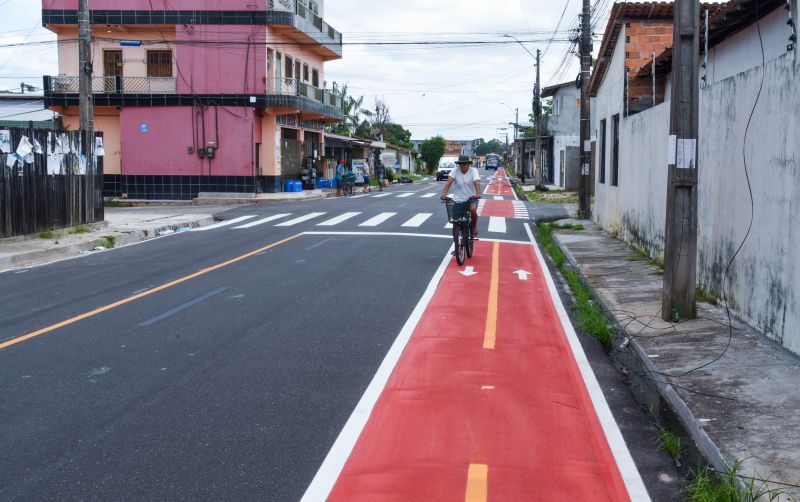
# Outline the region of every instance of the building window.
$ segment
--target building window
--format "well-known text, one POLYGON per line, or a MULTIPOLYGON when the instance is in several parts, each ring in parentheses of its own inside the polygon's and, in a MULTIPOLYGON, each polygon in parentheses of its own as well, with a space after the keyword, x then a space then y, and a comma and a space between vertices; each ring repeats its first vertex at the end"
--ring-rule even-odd
POLYGON ((308 64, 303 64, 303 80, 304 82, 308 82, 309 80, 309 68, 308 64))
POLYGON ((599 179, 599 183, 604 184, 606 176, 605 174, 606 170, 605 168, 606 164, 606 119, 602 119, 600 123, 600 127, 599 136, 600 140, 599 179))
POLYGON ((173 77, 172 52, 169 50, 151 50, 147 52, 147 77, 173 77))
POLYGON ((612 156, 611 177, 610 184, 613 186, 618 186, 619 182, 619 125, 620 117, 618 113, 612 117, 612 156))
POLYGON ((319 84, 319 72, 317 69, 313 69, 312 72, 312 85, 317 88, 320 87, 319 84))
POLYGON ((293 75, 293 70, 294 66, 292 58, 288 56, 286 56, 285 61, 285 78, 289 79, 294 78, 293 75))

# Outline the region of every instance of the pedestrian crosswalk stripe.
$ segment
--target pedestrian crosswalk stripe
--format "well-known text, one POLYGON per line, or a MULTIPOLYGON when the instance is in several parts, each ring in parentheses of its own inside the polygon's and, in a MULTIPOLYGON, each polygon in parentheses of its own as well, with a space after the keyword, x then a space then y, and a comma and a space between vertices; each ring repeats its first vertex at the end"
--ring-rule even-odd
POLYGON ((363 227, 373 227, 378 225, 384 222, 398 213, 392 212, 384 212, 370 219, 359 225, 363 227))
POLYGON ((453 227, 452 223, 450 223, 448 222, 445 226, 444 228, 447 229, 452 229, 453 227))
POLYGON ((279 214, 275 215, 265 218, 257 220, 253 222, 242 225, 241 226, 233 227, 235 229, 244 229, 251 228, 257 226, 276 220, 289 216, 290 216, 291 212, 286 214, 279 214))
POLYGON ((497 233, 506 233, 506 222, 505 218, 499 217, 489 217, 489 227, 487 231, 497 233))
POLYGON ((410 197, 415 194, 411 193, 403 193, 398 195, 398 198, 403 198, 410 197))
POLYGON ((197 231, 203 231, 210 230, 231 225, 245 221, 256 217, 256 215, 247 215, 227 220, 214 224, 208 226, 202 227, 195 229, 197 231))
POLYGON ((378 198, 379 197, 385 197, 391 195, 390 193, 381 193, 373 196, 374 197, 378 198))
POLYGON ((433 213, 419 213, 410 219, 401 226, 406 227, 418 227, 420 226, 431 217, 433 213))
POLYGON ((503 197, 501 196, 496 196, 495 195, 494 200, 503 200, 503 197))
POLYGON ((429 198, 433 197, 437 194, 436 192, 432 192, 432 193, 425 194, 420 197, 424 198, 429 198))
POLYGON ((324 212, 314 212, 298 218, 276 225, 278 227, 287 227, 295 225, 318 217, 327 214, 324 212))
POLYGON ((348 212, 333 218, 324 222, 318 224, 318 226, 332 226, 336 225, 345 221, 361 214, 361 212, 348 212))

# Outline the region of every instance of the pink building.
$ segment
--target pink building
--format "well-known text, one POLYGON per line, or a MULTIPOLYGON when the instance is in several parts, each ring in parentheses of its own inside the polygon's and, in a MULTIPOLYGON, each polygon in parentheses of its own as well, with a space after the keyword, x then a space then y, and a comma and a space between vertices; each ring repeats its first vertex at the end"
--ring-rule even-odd
MULTIPOLYGON (((95 130, 103 132, 106 155, 104 159, 105 195, 142 199, 192 199, 200 192, 280 192, 285 179, 300 179, 302 168, 317 166, 324 149, 323 126, 343 119, 341 101, 324 82, 324 62, 342 58, 342 35, 323 22, 323 0, 94 0, 90 1, 93 44, 95 130)), ((43 25, 59 36, 59 75, 44 77, 45 104, 62 115, 65 127, 78 129, 78 0, 42 0, 43 25)))

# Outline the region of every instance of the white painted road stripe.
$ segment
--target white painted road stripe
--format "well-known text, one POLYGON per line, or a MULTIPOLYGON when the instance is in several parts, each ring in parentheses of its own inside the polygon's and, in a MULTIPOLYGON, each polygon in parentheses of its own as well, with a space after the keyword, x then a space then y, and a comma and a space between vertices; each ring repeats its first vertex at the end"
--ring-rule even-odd
POLYGON ((410 219, 401 226, 406 227, 418 227, 420 226, 431 217, 433 213, 419 213, 410 219))
POLYGON ((381 193, 373 196, 373 197, 377 198, 381 197, 385 197, 391 195, 390 193, 381 193))
POLYGON ((413 193, 403 193, 399 195, 398 194, 398 198, 403 198, 410 197, 415 194, 413 193))
POLYGON ((494 196, 494 200, 503 200, 503 197, 501 196, 494 196))
POLYGON ((429 198, 433 197, 437 195, 437 192, 433 192, 431 193, 425 194, 420 197, 424 198, 429 198))
POLYGON ((386 212, 378 215, 368 220, 360 225, 358 226, 367 227, 373 227, 378 225, 384 222, 398 213, 392 212, 386 212))
POLYGON ((234 227, 234 229, 244 229, 251 228, 257 226, 279 219, 286 217, 291 215, 291 212, 286 214, 280 214, 257 220, 253 222, 245 224, 240 226, 234 227))
POLYGON ((631 500, 647 502, 651 500, 638 470, 606 400, 565 309, 540 249, 533 236, 529 224, 525 223, 525 228, 546 281, 550 295, 560 319, 577 365, 580 371, 611 450, 629 494, 631 500))
POLYGON ((444 228, 447 229, 452 229, 453 227, 453 225, 452 224, 448 222, 445 226, 444 228))
POLYGON ((196 228, 195 231, 202 231, 211 230, 231 225, 245 221, 256 217, 256 215, 246 215, 248 216, 243 216, 224 221, 208 226, 196 228))
POLYGON ((336 225, 345 221, 361 214, 361 212, 348 212, 341 215, 326 221, 318 224, 318 226, 332 226, 336 225))
POLYGON ((333 445, 302 498, 300 502, 316 502, 326 500, 329 496, 332 489, 366 424, 378 399, 386 385, 388 380, 434 294, 439 283, 452 259, 450 254, 451 246, 417 305, 398 335, 363 395, 333 445))
POLYGON ((324 212, 317 212, 313 213, 282 223, 275 226, 279 227, 287 227, 295 225, 318 217, 327 214, 324 212))
POLYGON ((506 233, 507 229, 506 226, 506 222, 505 218, 499 217, 489 217, 489 224, 488 231, 498 233, 506 233))

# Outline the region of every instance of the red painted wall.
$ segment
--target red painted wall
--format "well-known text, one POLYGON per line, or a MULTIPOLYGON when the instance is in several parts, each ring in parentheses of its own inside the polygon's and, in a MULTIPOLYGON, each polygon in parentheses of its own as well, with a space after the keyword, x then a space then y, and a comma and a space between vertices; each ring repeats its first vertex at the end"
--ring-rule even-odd
MULTIPOLYGON (((210 170, 210 175, 248 176, 253 174, 252 153, 254 142, 253 138, 261 138, 261 121, 258 116, 253 124, 253 110, 248 108, 218 108, 219 133, 217 139, 218 148, 215 160, 201 159, 197 156, 194 142, 193 111, 192 107, 124 107, 120 113, 120 123, 122 162, 122 175, 208 175, 210 170), (144 133, 139 129, 142 124, 147 124, 148 132, 144 133), (186 153, 188 146, 195 148, 195 154, 186 153)), ((215 107, 208 107, 205 112, 205 140, 215 139, 217 127, 215 121, 215 107)), ((202 143, 202 120, 198 117, 196 124, 198 142, 202 143)))
MULTIPOLYGON (((267 1, 243 0, 152 0, 152 8, 156 10, 243 10, 266 11, 267 1)), ((93 10, 151 10, 151 5, 149 0, 92 0, 89 7, 93 10)), ((57 9, 78 10, 78 0, 42 0, 42 9, 57 9)))
POLYGON ((176 75, 178 92, 184 94, 231 94, 266 93, 266 27, 259 26, 226 25, 222 26, 204 25, 200 26, 178 25, 176 29, 176 61, 180 72, 176 75), (225 40, 225 45, 212 43, 225 40))

